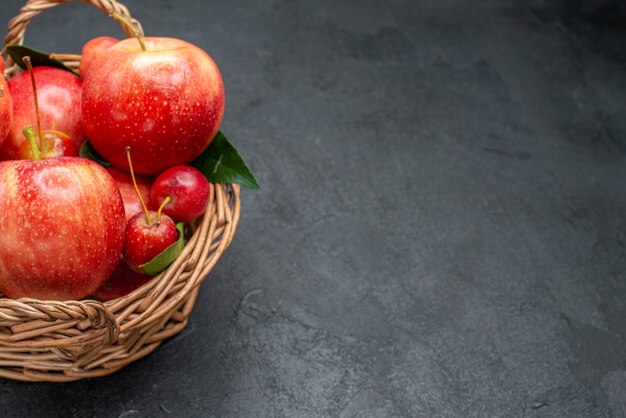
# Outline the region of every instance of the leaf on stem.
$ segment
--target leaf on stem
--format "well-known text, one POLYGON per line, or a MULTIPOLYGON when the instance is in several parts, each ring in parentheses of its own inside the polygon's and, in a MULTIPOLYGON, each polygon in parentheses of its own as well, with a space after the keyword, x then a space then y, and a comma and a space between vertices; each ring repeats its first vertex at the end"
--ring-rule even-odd
POLYGON ((217 183, 235 183, 247 188, 256 189, 260 187, 256 179, 247 166, 236 148, 232 145, 224 134, 220 130, 207 149, 195 160, 191 164, 205 175, 210 182, 217 183))

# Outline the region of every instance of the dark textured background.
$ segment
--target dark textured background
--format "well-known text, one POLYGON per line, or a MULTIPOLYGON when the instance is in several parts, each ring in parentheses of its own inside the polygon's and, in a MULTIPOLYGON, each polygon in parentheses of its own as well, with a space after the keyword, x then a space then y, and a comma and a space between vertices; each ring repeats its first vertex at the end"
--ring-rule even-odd
MULTIPOLYGON (((222 70, 227 92, 227 108, 223 128, 243 153, 263 186, 260 192, 244 191, 242 220, 235 241, 204 285, 188 329, 156 352, 110 377, 68 384, 29 384, 0 380, 1 416, 116 417, 192 416, 473 417, 625 417, 626 408, 626 7, 617 1, 482 0, 422 1, 132 1, 125 2, 149 34, 181 37, 208 50, 222 70)), ((121 33, 117 25, 86 5, 65 5, 37 18, 26 43, 48 51, 75 52, 92 36, 121 33)), ((21 1, 1 1, 0 22, 16 14, 21 1)))

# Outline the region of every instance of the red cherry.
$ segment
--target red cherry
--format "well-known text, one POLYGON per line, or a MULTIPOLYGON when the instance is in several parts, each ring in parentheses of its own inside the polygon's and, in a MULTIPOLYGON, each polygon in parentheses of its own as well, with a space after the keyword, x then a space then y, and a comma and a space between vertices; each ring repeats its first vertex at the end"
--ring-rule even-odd
POLYGON ((136 214, 129 220, 127 224, 123 256, 130 268, 140 273, 149 274, 139 266, 150 261, 178 239, 178 231, 174 222, 169 216, 154 211, 148 210, 139 190, 134 173, 133 166, 130 154, 130 147, 126 145, 125 150, 132 180, 137 196, 144 211, 136 214))
POLYGON ((189 222, 197 218, 203 214, 208 205, 211 187, 207 179, 200 171, 193 167, 184 165, 170 168, 158 176, 151 187, 151 200, 156 207, 162 207, 162 212, 168 215, 177 222, 189 222))
POLYGON ((128 266, 135 271, 144 274, 148 273, 139 266, 150 261, 178 239, 178 231, 174 222, 169 216, 161 214, 160 221, 155 221, 157 213, 149 210, 148 215, 151 219, 149 224, 145 214, 141 212, 134 215, 127 223, 125 240, 123 254, 128 266))

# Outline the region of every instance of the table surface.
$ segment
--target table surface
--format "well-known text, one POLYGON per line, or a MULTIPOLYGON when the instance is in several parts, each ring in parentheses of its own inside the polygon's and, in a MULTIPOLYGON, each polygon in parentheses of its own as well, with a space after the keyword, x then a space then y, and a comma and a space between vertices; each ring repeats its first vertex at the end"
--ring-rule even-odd
MULTIPOLYGON (((626 417, 626 172, 626 8, 615 1, 390 1, 202 1, 130 0, 126 3, 148 34, 180 37, 201 46, 214 57, 224 76, 228 105, 222 127, 246 158, 262 185, 260 192, 244 190, 242 219, 233 244, 204 283, 188 327, 152 354, 109 377, 66 384, 34 384, 0 380, 0 407, 3 416, 116 417, 153 416, 522 417, 626 417)), ((26 43, 46 51, 76 53, 91 36, 123 34, 117 25, 89 6, 73 4, 49 10, 29 27, 26 43)), ((22 1, 2 1, 0 22, 16 14, 22 1)))

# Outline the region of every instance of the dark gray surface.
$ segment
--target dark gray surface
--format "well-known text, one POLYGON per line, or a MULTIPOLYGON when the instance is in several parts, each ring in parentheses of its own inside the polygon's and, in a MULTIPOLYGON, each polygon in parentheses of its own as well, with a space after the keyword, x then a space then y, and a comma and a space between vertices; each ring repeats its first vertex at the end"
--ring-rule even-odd
MULTIPOLYGON (((243 213, 236 239, 204 285, 188 329, 156 352, 110 377, 69 384, 28 384, 0 380, 0 409, 2 416, 133 416, 546 417, 626 417, 626 9, 616 1, 315 1, 142 1, 126 2, 149 34, 182 37, 208 50, 222 70, 228 95, 223 129, 242 151, 262 184, 261 192, 243 192, 243 213)), ((67 5, 45 13, 28 33, 27 43, 49 51, 76 52, 90 36, 122 33, 105 17, 83 5, 67 5)), ((0 22, 14 15, 21 1, 2 1, 0 22)))

